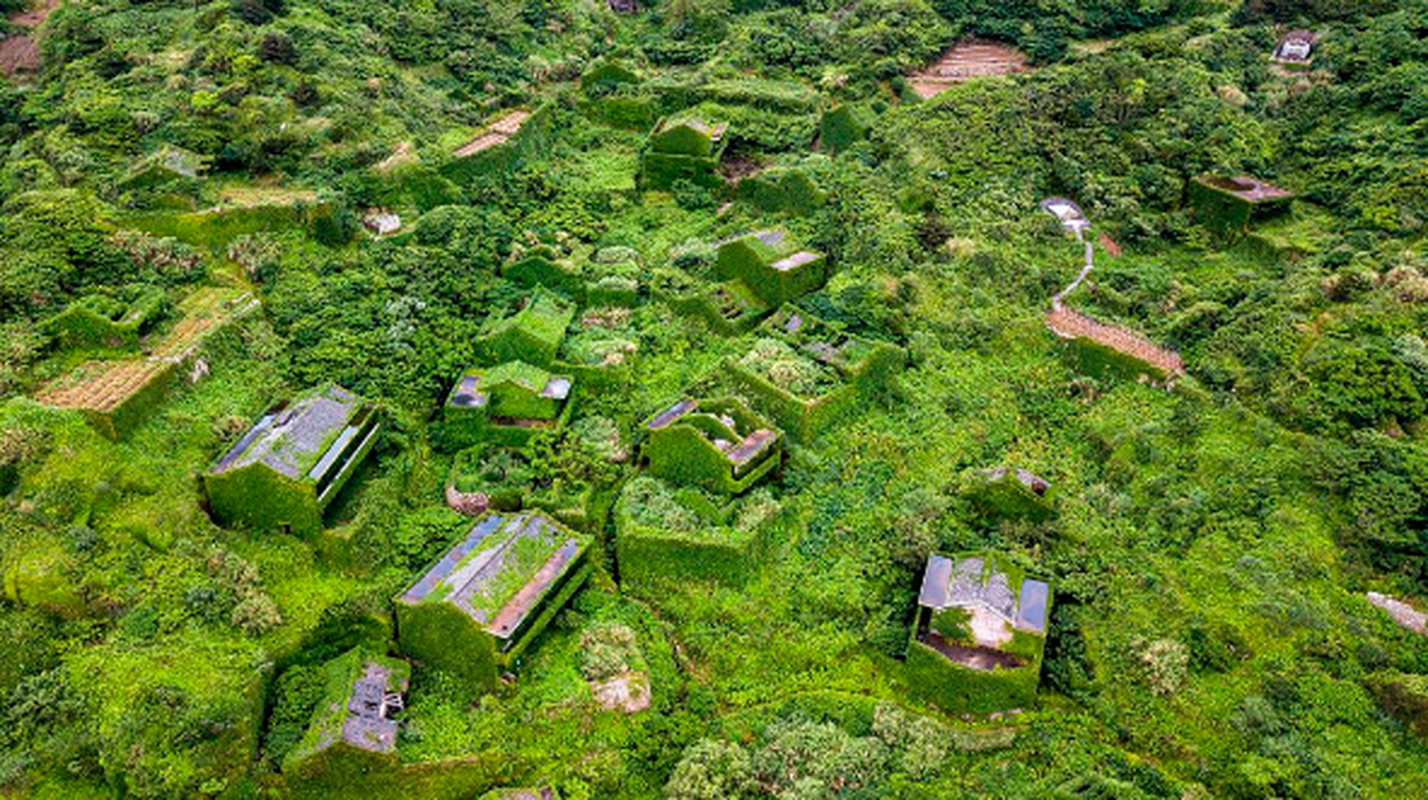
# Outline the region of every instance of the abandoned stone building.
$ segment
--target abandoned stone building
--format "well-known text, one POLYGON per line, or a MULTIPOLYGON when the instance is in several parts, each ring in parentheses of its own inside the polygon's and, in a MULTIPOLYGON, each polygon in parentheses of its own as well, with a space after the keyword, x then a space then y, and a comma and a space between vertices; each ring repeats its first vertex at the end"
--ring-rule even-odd
POLYGON ((465 538, 452 547, 442 558, 396 599, 399 643, 401 650, 426 666, 441 669, 458 678, 473 695, 492 690, 501 674, 516 670, 520 657, 558 610, 574 595, 592 570, 587 557, 588 539, 541 512, 517 513, 489 512, 477 519, 465 538))
POLYGON ((918 599, 918 609, 907 662, 915 690, 948 711, 984 713, 1029 705, 1035 698, 1051 606, 1051 588, 1048 583, 1027 577, 1002 556, 987 551, 950 556, 934 553, 928 558, 918 599))
POLYGON ((258 530, 280 529, 308 535, 322 529, 322 516, 371 451, 383 427, 376 405, 334 384, 314 390, 265 414, 203 476, 211 514, 222 524, 243 524, 258 530))

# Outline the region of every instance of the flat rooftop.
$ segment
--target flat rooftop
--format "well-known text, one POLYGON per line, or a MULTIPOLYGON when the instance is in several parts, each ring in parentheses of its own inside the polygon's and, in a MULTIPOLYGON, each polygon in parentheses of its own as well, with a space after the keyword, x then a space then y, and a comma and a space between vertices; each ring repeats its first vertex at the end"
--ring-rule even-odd
POLYGON ((1203 179, 1206 185, 1253 203, 1290 198, 1295 197, 1293 192, 1250 176, 1241 175, 1230 177, 1210 177, 1203 179))

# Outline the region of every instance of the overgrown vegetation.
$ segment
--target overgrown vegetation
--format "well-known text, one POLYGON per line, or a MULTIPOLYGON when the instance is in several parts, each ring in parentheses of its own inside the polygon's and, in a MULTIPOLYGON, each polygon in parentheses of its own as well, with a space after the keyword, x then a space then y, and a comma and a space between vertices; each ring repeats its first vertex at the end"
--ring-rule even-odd
POLYGON ((1428 642, 1364 600, 1369 589, 1418 603, 1428 589, 1428 67, 1426 0, 1071 0, 1020 4, 979 0, 648 0, 632 15, 589 0, 91 2, 62 2, 39 31, 44 66, 0 83, 0 642, 0 793, 38 797, 476 796, 498 786, 552 785, 564 797, 1410 797, 1428 794, 1428 642), (391 777, 306 784, 282 772, 325 690, 323 665, 355 648, 398 657, 390 601, 471 529, 447 491, 548 511, 592 536, 596 573, 493 691, 476 702, 452 675, 415 664, 391 777), (929 701, 904 659, 927 554, 977 550, 1053 582, 1056 596, 1034 705, 963 717, 929 701), (381 403, 390 420, 374 453, 308 536, 213 525, 197 477, 274 403, 330 381, 381 403), (789 443, 777 466, 735 497, 651 478, 636 444, 649 417, 679 397, 761 399, 727 378, 739 366, 798 399, 834 390, 843 337, 907 358, 789 443), (538 293, 511 268, 541 242, 558 242, 580 278, 550 290, 578 309, 545 357, 576 379, 565 426, 533 433, 522 447, 448 447, 439 420, 455 379, 490 362, 482 336, 538 293), (175 390, 116 441, 35 397, 106 360, 147 357, 188 322, 167 311, 208 286, 251 291, 263 308, 189 358, 175 390), (1050 194, 1075 198, 1091 220, 1097 268, 1067 302, 1181 353, 1188 375, 1171 391, 1107 371, 1092 376, 1042 321, 1050 298, 1081 269, 1081 248, 1036 203, 1050 194), (827 324, 837 340, 786 340, 757 325, 774 311, 717 273, 717 243, 778 226, 829 259, 831 278, 787 310, 827 324), (728 124, 719 176, 643 192, 636 181, 651 126, 683 114, 728 124), (1200 175, 1255 175, 1297 193, 1289 214, 1230 232, 1197 216, 1188 186, 1200 175), (1020 47, 1035 69, 965 82, 921 101, 903 77, 969 36, 1020 47), (966 489, 969 477, 992 466, 1028 469, 1056 488, 1036 514, 994 513, 966 489), (597 704, 589 684, 632 672, 648 676, 650 708, 627 715, 597 704), (531 128, 469 160, 454 153, 514 110, 531 111, 531 128), (1316 32, 1312 63, 1289 70, 1268 55, 1290 28, 1316 32), (379 239, 361 226, 374 206, 400 215, 402 228, 379 239), (53 322, 69 308, 94 311, 74 326, 53 322), (620 561, 654 564, 643 582, 620 561))

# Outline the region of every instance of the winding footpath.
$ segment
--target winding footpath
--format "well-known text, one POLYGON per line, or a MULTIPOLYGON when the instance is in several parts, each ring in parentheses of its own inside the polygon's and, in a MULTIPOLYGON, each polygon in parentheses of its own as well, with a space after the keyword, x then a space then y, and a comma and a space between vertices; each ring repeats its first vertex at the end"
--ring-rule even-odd
POLYGON ((1179 353, 1162 347, 1143 335, 1120 327, 1103 323, 1066 305, 1065 298, 1077 289, 1093 271, 1095 255, 1094 243, 1084 235, 1090 223, 1075 204, 1060 198, 1050 198, 1042 203, 1043 208, 1059 218, 1066 230, 1071 231, 1084 247, 1084 265, 1075 279, 1052 298, 1050 311, 1044 320, 1051 330, 1063 339, 1084 338, 1149 365, 1160 372, 1169 380, 1186 373, 1179 353))
POLYGON ((1085 237, 1083 227, 1074 227, 1073 230, 1077 240, 1083 244, 1085 252, 1084 265, 1082 269, 1075 279, 1052 298, 1052 312, 1060 312, 1063 307, 1063 298, 1077 289, 1083 281, 1087 278, 1094 268, 1094 245, 1085 237))

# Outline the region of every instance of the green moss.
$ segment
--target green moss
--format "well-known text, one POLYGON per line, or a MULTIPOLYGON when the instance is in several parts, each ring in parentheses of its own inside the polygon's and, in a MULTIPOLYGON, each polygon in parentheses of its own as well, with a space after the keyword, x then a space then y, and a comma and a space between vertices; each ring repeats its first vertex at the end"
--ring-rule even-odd
POLYGON ((53 337, 61 347, 74 349, 97 348, 116 350, 134 350, 139 347, 140 337, 162 319, 169 306, 167 294, 160 288, 149 286, 132 287, 120 296, 99 294, 87 296, 70 304, 63 312, 42 322, 41 330, 53 337))
POLYGON ((657 429, 650 429, 646 422, 646 437, 641 448, 641 458, 645 460, 652 475, 679 483, 694 485, 716 493, 739 494, 779 467, 782 452, 781 435, 767 421, 750 411, 741 401, 731 398, 699 399, 698 408, 657 429), (770 431, 774 436, 759 454, 744 463, 735 463, 726 453, 726 449, 733 449, 757 431, 770 431))
POLYGON ((766 490, 757 490, 744 498, 719 502, 713 497, 691 490, 680 491, 654 477, 640 476, 627 483, 615 507, 617 559, 621 584, 628 591, 655 598, 662 597, 661 587, 680 586, 692 581, 711 581, 739 586, 754 574, 765 553, 767 538, 782 513, 779 505, 766 490))
MULTIPOLYGON (((493 364, 520 361, 539 367, 548 367, 555 358, 576 312, 574 305, 543 289, 537 284, 537 289, 522 308, 515 314, 490 320, 484 325, 480 341, 480 348, 484 358, 493 364)), ((531 255, 529 260, 544 256, 531 255)))
POLYGON ((724 279, 741 281, 770 306, 776 306, 802 296, 822 286, 830 276, 829 262, 825 255, 801 247, 791 233, 781 228, 746 235, 723 243, 719 246, 716 264, 716 275, 724 279))
POLYGON ((764 213, 783 213, 795 215, 805 215, 824 205, 827 198, 806 172, 796 169, 774 168, 746 178, 739 183, 734 196, 764 213))
POLYGON ((820 141, 823 147, 834 153, 839 153, 866 138, 874 123, 874 115, 864 107, 856 104, 843 103, 834 107, 823 114, 820 124, 820 141))
POLYGON ((321 695, 302 739, 283 759, 282 770, 289 778, 310 780, 319 775, 333 776, 344 775, 350 780, 360 780, 373 772, 396 769, 397 760, 395 751, 386 753, 354 747, 343 739, 342 730, 348 715, 348 705, 354 682, 363 675, 368 664, 375 664, 388 671, 388 691, 402 692, 410 680, 410 667, 405 662, 364 651, 360 647, 332 660, 321 668, 323 678, 321 695))
POLYGON ((476 519, 472 531, 496 524, 436 585, 417 600, 397 599, 398 640, 402 651, 429 667, 440 670, 455 678, 466 693, 473 696, 493 690, 501 673, 516 667, 520 656, 586 579, 592 570, 585 554, 588 543, 582 536, 548 519, 539 535, 519 535, 519 530, 526 525, 529 515, 486 514, 476 519), (492 618, 533 579, 539 569, 570 539, 576 539, 580 549, 555 582, 548 586, 519 627, 503 639, 490 632, 476 617, 492 618), (461 599, 462 608, 449 597, 454 588, 447 578, 458 575, 473 559, 490 557, 499 544, 499 571, 461 599))

